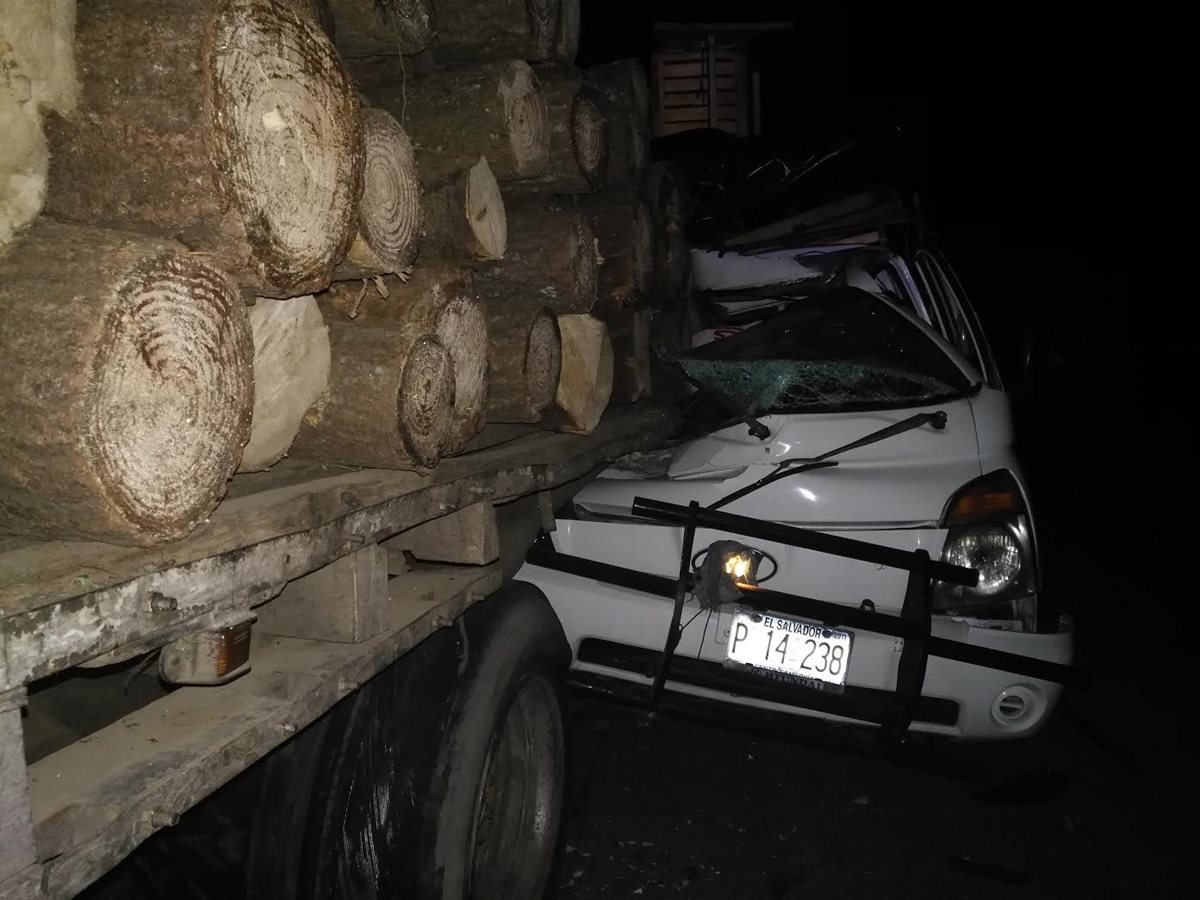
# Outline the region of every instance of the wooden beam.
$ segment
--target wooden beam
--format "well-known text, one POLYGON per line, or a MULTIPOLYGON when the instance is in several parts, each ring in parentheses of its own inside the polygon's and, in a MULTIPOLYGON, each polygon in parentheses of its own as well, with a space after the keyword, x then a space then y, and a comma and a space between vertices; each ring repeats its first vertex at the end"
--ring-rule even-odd
POLYGON ((256 609, 258 619, 255 628, 263 634, 346 643, 358 643, 373 637, 383 631, 389 597, 387 581, 388 571, 386 550, 374 544, 289 583, 275 599, 256 609))
POLYGON ((384 542, 384 546, 389 553, 397 550, 409 553, 417 560, 448 563, 482 565, 494 562, 499 558, 499 539, 494 508, 490 502, 479 502, 407 530, 384 542))

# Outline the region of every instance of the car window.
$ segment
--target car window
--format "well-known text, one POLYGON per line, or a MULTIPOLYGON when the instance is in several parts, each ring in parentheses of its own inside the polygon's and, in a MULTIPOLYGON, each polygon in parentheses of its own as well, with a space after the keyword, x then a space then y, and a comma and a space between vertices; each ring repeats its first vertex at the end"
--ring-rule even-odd
POLYGON ((815 296, 757 326, 689 352, 678 361, 688 377, 709 394, 721 399, 737 415, 883 408, 922 404, 961 394, 971 386, 968 379, 930 333, 915 319, 878 295, 853 288, 836 288, 815 296))
POLYGON ((988 386, 1002 391, 1003 386, 997 365, 984 330, 977 314, 953 269, 941 255, 937 253, 938 267, 944 280, 954 295, 954 299, 970 326, 981 363, 980 369, 988 386))
POLYGON ((916 254, 917 267, 932 303, 939 312, 939 329, 948 342, 982 373, 985 367, 974 333, 973 323, 969 320, 958 302, 951 284, 939 262, 930 252, 922 250, 916 254))

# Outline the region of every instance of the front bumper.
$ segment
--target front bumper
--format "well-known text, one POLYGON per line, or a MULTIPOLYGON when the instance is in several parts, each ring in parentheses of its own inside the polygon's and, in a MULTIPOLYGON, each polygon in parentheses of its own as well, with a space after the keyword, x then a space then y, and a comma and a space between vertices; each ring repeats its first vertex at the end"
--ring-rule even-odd
MULTIPOLYGON (((896 671, 904 640, 868 632, 857 632, 845 692, 834 694, 723 667, 729 613, 702 616, 685 630, 664 689, 698 699, 798 716, 855 724, 875 724, 896 686, 896 671)), ((612 679, 648 688, 670 622, 671 603, 662 597, 528 564, 517 576, 535 582, 547 595, 558 614, 573 650, 572 674, 578 679, 612 679)), ((911 729, 962 740, 1002 740, 1032 735, 1047 721, 1063 691, 1059 684, 986 667, 930 656, 911 729)), ((1066 623, 1054 634, 1002 631, 937 617, 932 624, 933 635, 980 646, 1069 665, 1073 652, 1073 632, 1066 623)))

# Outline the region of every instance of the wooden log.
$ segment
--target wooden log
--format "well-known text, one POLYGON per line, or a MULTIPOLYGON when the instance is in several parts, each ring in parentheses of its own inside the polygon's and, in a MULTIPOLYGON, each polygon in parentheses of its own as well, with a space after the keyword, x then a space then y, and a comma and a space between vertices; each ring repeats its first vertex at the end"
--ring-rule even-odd
POLYGON ((536 177, 513 183, 512 188, 522 191, 537 191, 564 194, 589 193, 602 187, 606 181, 609 161, 608 130, 603 99, 598 92, 584 85, 577 79, 543 71, 540 79, 547 108, 549 141, 548 161, 545 170, 536 177))
POLYGON ((147 546, 181 538, 203 521, 223 494, 249 436, 253 398, 252 343, 245 308, 232 282, 223 273, 191 256, 177 243, 43 221, 0 264, 0 353, 10 371, 0 395, 0 529, 43 537, 94 539, 147 546))
POLYGON ((254 347, 254 403, 250 438, 242 454, 239 471, 257 471, 270 467, 285 456, 294 439, 306 412, 327 387, 330 367, 330 354, 328 332, 316 300, 310 296, 286 300, 258 299, 248 312, 254 347))
POLYGON ((686 174, 678 164, 658 162, 649 165, 643 189, 655 219, 655 269, 653 281, 654 302, 660 306, 682 298, 690 287, 691 257, 686 235, 686 228, 690 214, 691 196, 686 174))
POLYGON ((540 304, 551 307, 557 313, 590 311, 597 301, 597 266, 595 234, 587 217, 567 198, 522 197, 512 202, 508 208, 508 248, 503 262, 480 270, 475 289, 490 303, 502 303, 512 299, 523 300, 536 298, 540 304))
POLYGON ((612 400, 629 404, 650 397, 652 393, 651 348, 651 327, 652 311, 647 308, 633 310, 609 311, 602 316, 608 328, 613 350, 614 364, 612 400))
POLYGON ((583 81, 598 92, 605 102, 603 109, 609 125, 609 180, 614 183, 625 181, 640 183, 649 159, 650 113, 649 90, 645 71, 638 59, 623 59, 611 63, 589 67, 583 70, 583 81))
POLYGON ((643 195, 635 189, 580 198, 581 205, 593 223, 600 260, 598 274, 598 305, 602 307, 632 307, 647 303, 653 282, 655 254, 655 230, 653 216, 643 195))
POLYGON ((555 56, 562 62, 569 66, 574 66, 577 57, 581 33, 581 17, 580 0, 561 0, 559 14, 557 37, 555 44, 555 56))
POLYGON ((442 260, 424 260, 407 279, 391 278, 365 279, 355 284, 346 283, 316 296, 327 321, 402 321, 416 298, 435 293, 443 297, 460 295, 473 296, 474 273, 468 268, 442 260))
POLYGON ((490 367, 487 421, 491 423, 534 423, 541 420, 554 403, 561 369, 561 339, 556 317, 551 309, 535 301, 488 304, 486 308, 490 343, 490 367))
POLYGON ((558 317, 562 357, 561 370, 555 401, 555 413, 549 423, 559 430, 572 433, 587 434, 594 430, 608 404, 612 393, 614 362, 612 346, 606 325, 595 317, 585 314, 569 314, 558 317))
POLYGON ((384 55, 416 54, 429 45, 434 35, 434 0, 317 0, 327 3, 333 19, 332 36, 339 52, 345 59, 384 55))
POLYGON ((456 65, 471 61, 514 59, 538 62, 550 59, 554 54, 559 35, 559 0, 437 0, 438 35, 432 49, 437 62, 442 65, 456 65))
POLYGON ((245 286, 264 296, 294 296, 323 288, 353 238, 362 171, 359 106, 335 50, 314 20, 283 0, 198 0, 188 3, 164 3, 159 0, 92 0, 79 6, 76 47, 83 89, 77 114, 47 122, 52 161, 47 212, 63 220, 127 227, 177 238, 188 247, 218 256, 245 286))
POLYGON ((418 80, 395 81, 363 88, 373 104, 394 114, 412 137, 421 176, 429 182, 438 182, 474 164, 481 155, 486 157, 496 178, 501 182, 539 176, 548 163, 549 141, 546 104, 538 79, 527 63, 510 59, 505 61, 480 63, 432 73, 418 80))
POLYGON ((329 384, 304 417, 291 450, 293 456, 351 465, 427 471, 436 464, 450 422, 454 399, 454 379, 451 358, 445 346, 421 323, 390 321, 362 322, 339 321, 331 317, 328 322, 331 357, 329 384))
POLYGON ((367 300, 359 286, 350 283, 334 285, 318 302, 336 312, 326 317, 331 323, 337 319, 336 313, 357 306, 357 319, 367 301, 370 315, 377 321, 397 322, 434 336, 448 352, 451 360, 452 398, 448 424, 442 436, 441 453, 447 455, 459 452, 483 426, 486 414, 488 386, 488 345, 487 322, 482 304, 467 287, 470 281, 445 272, 445 277, 426 278, 422 284, 409 285, 391 277, 365 284, 367 296, 374 292, 378 296, 367 300))
POLYGON ((453 258, 461 256, 477 260, 498 260, 504 257, 508 240, 506 207, 499 187, 486 158, 481 157, 472 165, 429 187, 421 200, 425 218, 425 246, 429 255, 453 258))
POLYGON ((406 133, 388 112, 367 108, 363 113, 363 137, 364 173, 362 191, 358 207, 357 232, 346 257, 333 273, 334 280, 354 279, 379 274, 409 273, 416 259, 424 227, 420 185, 411 143, 406 133))

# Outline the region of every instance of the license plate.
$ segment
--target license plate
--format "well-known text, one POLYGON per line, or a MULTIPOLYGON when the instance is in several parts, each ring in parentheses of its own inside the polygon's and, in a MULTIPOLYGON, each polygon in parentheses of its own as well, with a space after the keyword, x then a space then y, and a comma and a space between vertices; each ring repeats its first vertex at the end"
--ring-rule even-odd
POLYGON ((852 633, 776 615, 738 609, 734 615, 726 651, 727 662, 839 686, 844 685, 852 648, 852 633))

